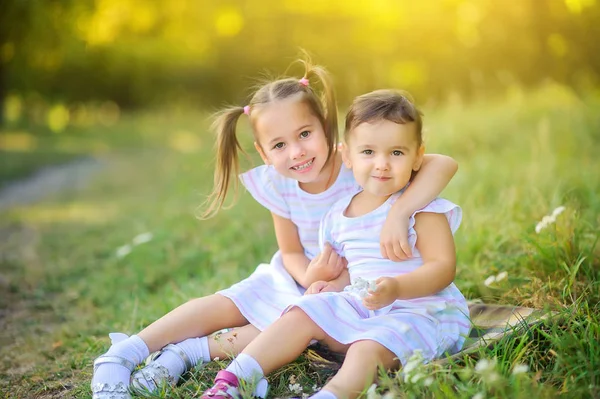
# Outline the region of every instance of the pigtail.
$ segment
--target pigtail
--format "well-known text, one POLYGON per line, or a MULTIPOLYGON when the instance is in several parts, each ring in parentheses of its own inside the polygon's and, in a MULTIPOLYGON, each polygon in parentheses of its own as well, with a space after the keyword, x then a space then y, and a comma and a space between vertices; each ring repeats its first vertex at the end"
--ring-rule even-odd
POLYGON ((231 107, 216 113, 211 129, 217 133, 216 148, 216 163, 215 167, 213 189, 205 203, 206 207, 199 218, 204 220, 213 217, 222 208, 228 192, 231 181, 234 180, 234 193, 237 194, 238 185, 237 176, 239 173, 239 162, 238 151, 245 153, 238 140, 236 134, 236 128, 239 117, 244 113, 244 108, 240 107, 231 107))
POLYGON ((307 78, 311 75, 316 76, 321 84, 322 88, 322 92, 320 100, 323 108, 324 118, 324 126, 327 138, 329 153, 328 157, 331 157, 337 147, 338 141, 338 122, 337 103, 332 81, 329 72, 324 68, 320 66, 312 64, 310 59, 306 53, 304 60, 298 60, 305 66, 305 73, 304 78, 307 78))

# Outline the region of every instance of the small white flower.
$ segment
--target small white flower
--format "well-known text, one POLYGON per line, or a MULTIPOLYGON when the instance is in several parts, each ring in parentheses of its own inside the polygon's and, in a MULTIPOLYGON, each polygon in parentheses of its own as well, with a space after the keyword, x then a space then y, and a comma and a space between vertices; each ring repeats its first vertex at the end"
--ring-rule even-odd
POLYGON ((128 244, 118 248, 116 251, 116 256, 121 259, 128 255, 132 251, 132 247, 128 244))
POLYGON ((151 241, 153 237, 153 233, 148 232, 137 235, 132 241, 133 245, 139 245, 151 241))
POLYGON ((508 274, 506 271, 504 271, 496 275, 496 282, 498 282, 506 278, 508 274))
POLYGON ((295 383, 293 384, 289 384, 289 386, 288 387, 291 392, 295 394, 301 394, 303 393, 303 389, 301 385, 299 383, 295 383))
POLYGON ((484 285, 489 287, 490 286, 496 281, 496 276, 492 275, 493 276, 489 276, 484 282, 484 285))
POLYGON ((306 393, 302 393, 302 399, 308 399, 310 396, 310 394, 306 393))
POLYGON ((221 360, 220 359, 219 357, 216 357, 212 360, 217 361, 221 360))
POLYGON ((529 366, 526 364, 518 364, 516 365, 515 365, 512 371, 512 374, 515 375, 527 373, 529 370, 529 366))
POLYGON ((373 292, 376 292, 377 287, 377 283, 373 280, 372 280, 368 282, 368 289, 373 292))
POLYGON ((367 391, 367 399, 378 399, 381 397, 376 391, 377 386, 376 384, 372 384, 367 391))
POLYGON ((484 394, 481 392, 480 392, 476 394, 471 398, 474 399, 484 399, 484 394))
POLYGON ((495 359, 491 359, 491 360, 484 358, 482 358, 477 362, 475 367, 475 371, 479 373, 483 373, 494 370, 496 361, 495 359))
POLYGON ((430 376, 431 377, 427 377, 424 382, 424 386, 429 386, 434 382, 434 378, 430 376))
POLYGON ((319 389, 319 388, 316 384, 312 386, 312 390, 313 392, 317 392, 319 389))
POLYGON ((555 208, 553 212, 552 211, 552 216, 555 217, 561 214, 566 208, 564 206, 560 206, 556 208, 555 208))
POLYGON ((425 377, 425 375, 419 372, 420 373, 416 373, 410 378, 410 382, 414 384, 415 384, 420 380, 425 377))

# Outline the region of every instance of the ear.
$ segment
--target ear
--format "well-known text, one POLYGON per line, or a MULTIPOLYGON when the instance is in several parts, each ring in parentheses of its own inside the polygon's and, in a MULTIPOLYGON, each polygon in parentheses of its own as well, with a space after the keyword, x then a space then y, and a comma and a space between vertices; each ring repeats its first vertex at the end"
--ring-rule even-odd
POLYGON ((341 151, 342 159, 344 163, 348 169, 352 169, 352 165, 349 156, 349 150, 347 145, 343 142, 339 144, 339 148, 341 151))
POLYGON ((263 161, 266 165, 270 165, 270 162, 268 158, 264 152, 261 146, 256 142, 254 142, 255 149, 256 149, 263 161))
POLYGON ((421 145, 417 152, 417 156, 414 162, 412 168, 414 172, 419 171, 422 165, 425 148, 425 146, 421 145))

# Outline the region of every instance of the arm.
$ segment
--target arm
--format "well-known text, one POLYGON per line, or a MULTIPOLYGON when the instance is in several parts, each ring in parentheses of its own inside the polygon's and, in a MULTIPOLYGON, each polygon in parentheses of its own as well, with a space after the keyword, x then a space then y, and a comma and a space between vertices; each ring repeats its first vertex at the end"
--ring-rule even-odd
POLYGON ((297 228, 292 221, 272 213, 276 237, 282 256, 284 266, 297 283, 307 289, 313 283, 320 280, 328 280, 337 278, 345 267, 345 259, 341 257, 327 244, 319 255, 311 261, 305 254, 297 230, 297 228))
POLYGON ((443 155, 429 154, 424 156, 421 168, 405 192, 393 205, 382 229, 380 244, 382 256, 394 261, 400 261, 412 257, 410 246, 408 242, 408 220, 414 212, 424 207, 437 197, 448 184, 455 174, 458 168, 457 162, 453 158, 443 155))
POLYGON ((347 286, 351 284, 349 273, 347 269, 344 269, 338 278, 335 279, 328 282, 326 281, 317 281, 310 285, 304 295, 316 294, 322 292, 340 292, 347 286))
POLYGON ((428 213, 420 213, 415 216, 416 221, 415 229, 419 238, 416 245, 423 259, 423 265, 409 273, 394 277, 382 277, 377 280, 377 288, 364 301, 365 306, 370 309, 378 309, 388 305, 397 299, 410 299, 432 295, 447 287, 454 279, 456 271, 456 258, 454 242, 449 224, 444 214, 428 213))

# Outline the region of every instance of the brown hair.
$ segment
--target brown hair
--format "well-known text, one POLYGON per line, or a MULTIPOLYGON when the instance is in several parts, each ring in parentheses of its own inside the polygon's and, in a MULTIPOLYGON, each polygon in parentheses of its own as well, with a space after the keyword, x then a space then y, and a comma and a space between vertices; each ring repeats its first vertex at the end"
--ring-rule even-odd
MULTIPOLYGON (((336 100, 329 74, 323 67, 311 64, 310 59, 297 60, 305 67, 304 80, 314 75, 321 84, 321 91, 316 91, 312 82, 309 86, 301 83, 299 79, 287 77, 264 83, 255 91, 250 100, 247 107, 251 123, 256 110, 276 101, 283 100, 300 93, 299 101, 304 102, 323 126, 329 151, 328 156, 328 162, 337 146, 338 138, 338 128, 336 100)), ((216 146, 217 150, 213 189, 206 202, 207 206, 199 217, 205 219, 212 217, 222 208, 233 179, 234 185, 234 192, 237 193, 238 185, 237 176, 239 172, 238 152, 244 152, 237 138, 236 129, 238 119, 244 112, 244 106, 233 106, 222 110, 216 114, 212 128, 217 134, 216 146)))
POLYGON ((375 91, 356 97, 352 104, 346 117, 344 137, 347 143, 351 131, 359 125, 366 122, 370 123, 379 121, 383 119, 394 122, 398 124, 402 124, 414 122, 416 126, 417 143, 419 148, 423 143, 422 132, 422 114, 413 103, 408 93, 389 89, 384 89, 375 91))

